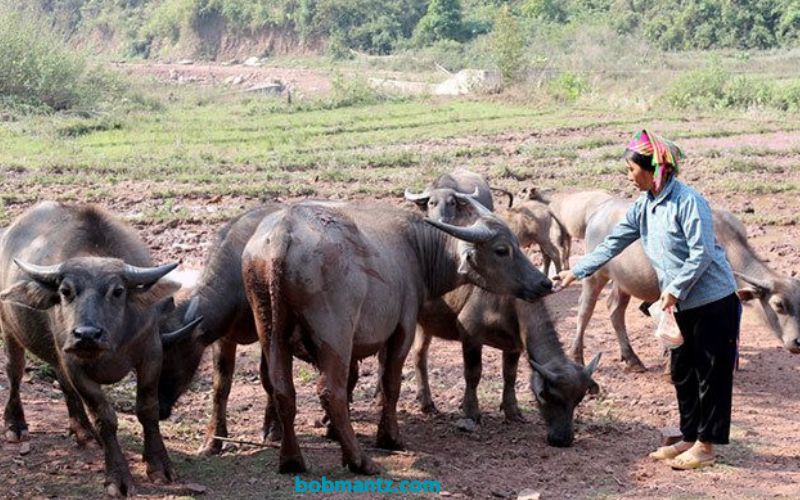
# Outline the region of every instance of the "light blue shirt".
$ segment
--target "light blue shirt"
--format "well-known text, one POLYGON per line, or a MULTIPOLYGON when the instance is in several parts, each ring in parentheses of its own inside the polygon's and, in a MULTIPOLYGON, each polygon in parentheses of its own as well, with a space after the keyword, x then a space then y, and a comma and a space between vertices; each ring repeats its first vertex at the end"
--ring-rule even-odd
POLYGON ((590 253, 583 257, 572 270, 576 277, 582 279, 592 274, 632 243, 641 238, 643 247, 658 276, 660 290, 669 292, 678 299, 677 310, 692 309, 718 300, 736 292, 736 285, 734 275, 723 250, 716 240, 711 209, 706 201, 699 193, 672 177, 656 197, 648 191, 644 192, 628 210, 623 220, 617 224, 610 235, 590 253))

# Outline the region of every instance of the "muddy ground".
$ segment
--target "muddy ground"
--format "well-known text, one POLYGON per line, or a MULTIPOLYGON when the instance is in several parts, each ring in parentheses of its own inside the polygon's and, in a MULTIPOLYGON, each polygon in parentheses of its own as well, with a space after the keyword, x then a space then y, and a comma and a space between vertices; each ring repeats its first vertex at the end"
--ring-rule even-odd
MULTIPOLYGON (((633 346, 649 369, 646 373, 628 373, 621 362, 605 304, 601 298, 587 334, 586 355, 605 353, 595 377, 602 392, 586 398, 577 411, 576 441, 570 449, 547 447, 544 427, 528 387, 529 368, 523 362, 516 390, 528 423, 505 423, 499 409, 501 353, 486 348, 480 393, 484 421, 474 434, 456 429, 463 386, 460 346, 435 340, 431 348, 431 384, 440 415, 426 416, 419 411, 414 399, 415 382, 411 362, 407 361, 399 409, 400 429, 409 451, 401 453, 370 452, 386 470, 383 477, 439 480, 445 496, 460 498, 513 498, 526 488, 546 498, 626 497, 800 497, 800 445, 797 440, 800 423, 800 358, 783 350, 762 321, 757 305, 744 308, 739 372, 735 376, 732 444, 720 448, 718 465, 699 472, 678 472, 649 459, 646 454, 658 445, 661 427, 676 425, 678 416, 673 387, 661 376, 662 353, 652 334, 654 324, 631 306, 626 317, 633 346)), ((277 449, 242 445, 229 446, 220 457, 197 458, 210 406, 211 369, 208 354, 192 389, 161 428, 181 480, 170 486, 148 484, 141 461, 141 430, 133 411, 133 380, 129 378, 111 388, 120 420, 120 435, 142 495, 153 498, 199 494, 207 498, 267 498, 292 496, 293 478, 277 474, 277 449)), ((22 456, 20 444, 3 444, 0 456, 0 496, 6 498, 99 497, 102 493, 103 454, 95 447, 79 451, 66 433, 66 409, 56 384, 40 364, 30 363, 21 392, 31 433, 30 451, 22 456)), ((323 416, 315 392, 315 371, 299 361, 294 365, 298 400, 297 430, 310 470, 303 479, 354 478, 340 466, 339 447, 323 439, 324 430, 315 423, 323 416)), ((258 379, 258 348, 253 345, 241 349, 229 405, 229 430, 234 438, 259 442, 264 398, 258 379)), ((137 226, 153 249, 158 260, 179 259, 184 270, 200 268, 218 225, 193 224, 179 227, 173 224, 141 224, 137 226)), ((768 226, 749 224, 751 243, 773 268, 788 276, 800 271, 800 228, 794 225, 768 226)), ((352 410, 355 429, 363 446, 372 447, 379 415, 372 398, 377 364, 372 357, 362 362, 352 410)), ((744 208, 792 217, 800 210, 800 202, 793 193, 757 196, 715 191, 709 195, 712 203, 740 214, 744 208)), ((574 331, 579 286, 547 298, 563 342, 568 343, 574 331)), ((147 206, 146 187, 137 191, 135 186, 110 207, 123 213, 147 206)), ((258 203, 252 198, 214 200, 221 209, 242 209, 258 203)), ((9 381, 0 370, 0 390, 4 400, 9 381)), ((746 138, 729 137, 716 147, 729 147, 746 138)), ((209 206, 206 200, 186 200, 186 205, 209 206)), ((5 354, 0 352, 0 364, 5 364, 5 354)), ((703 178, 694 183, 702 190, 703 178)))

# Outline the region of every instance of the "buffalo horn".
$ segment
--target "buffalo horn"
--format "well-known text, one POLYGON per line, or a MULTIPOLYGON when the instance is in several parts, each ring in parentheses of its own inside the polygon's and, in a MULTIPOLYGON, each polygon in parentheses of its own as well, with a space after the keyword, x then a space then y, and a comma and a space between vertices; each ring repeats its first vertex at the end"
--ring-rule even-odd
POLYGON ((430 224, 458 239, 472 243, 479 243, 489 241, 495 236, 495 232, 484 225, 477 223, 467 227, 452 225, 434 220, 426 217, 425 221, 430 224))
POLYGON ((140 286, 147 287, 153 284, 177 267, 177 262, 156 267, 152 267, 148 268, 138 267, 126 264, 124 265, 123 276, 127 284, 131 287, 136 287, 140 286))
POLYGON ((457 198, 468 201, 472 206, 476 212, 479 216, 493 216, 494 214, 476 199, 479 193, 479 189, 476 187, 474 192, 470 194, 466 194, 457 192, 454 193, 457 198))
POLYGON ((426 202, 430 198, 430 194, 429 194, 427 189, 421 193, 414 193, 407 189, 406 189, 404 194, 405 200, 411 201, 415 203, 426 202))
POLYGON ((58 264, 49 266, 42 266, 26 263, 21 260, 15 258, 14 261, 17 266, 32 279, 43 284, 54 286, 58 286, 62 278, 63 278, 61 270, 62 264, 58 264))
POLYGON ((534 361, 530 361, 531 367, 537 372, 546 380, 552 382, 556 382, 557 378, 556 374, 551 371, 540 364, 534 361))
POLYGON ((201 315, 175 331, 161 334, 162 347, 167 348, 190 335, 198 324, 204 319, 201 315))
POLYGON ((597 353, 590 363, 586 366, 585 370, 587 374, 591 377, 591 376, 599 363, 600 358, 602 353, 597 353))

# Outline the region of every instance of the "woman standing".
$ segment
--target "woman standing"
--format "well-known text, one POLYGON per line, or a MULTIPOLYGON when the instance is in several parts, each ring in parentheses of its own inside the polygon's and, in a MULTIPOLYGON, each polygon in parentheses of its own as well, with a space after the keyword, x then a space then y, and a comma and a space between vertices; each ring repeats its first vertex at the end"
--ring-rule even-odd
POLYGON ((674 469, 692 469, 715 464, 714 445, 729 443, 733 373, 741 310, 732 269, 716 240, 711 211, 707 202, 697 191, 676 180, 683 151, 670 141, 642 130, 633 137, 625 151, 629 179, 643 192, 609 236, 571 270, 559 273, 562 289, 577 279, 588 277, 635 241, 641 238, 644 250, 656 271, 661 292, 661 308, 673 312, 685 343, 671 351, 671 376, 677 393, 682 441, 670 446, 661 447, 649 455, 654 459, 667 461, 674 469))

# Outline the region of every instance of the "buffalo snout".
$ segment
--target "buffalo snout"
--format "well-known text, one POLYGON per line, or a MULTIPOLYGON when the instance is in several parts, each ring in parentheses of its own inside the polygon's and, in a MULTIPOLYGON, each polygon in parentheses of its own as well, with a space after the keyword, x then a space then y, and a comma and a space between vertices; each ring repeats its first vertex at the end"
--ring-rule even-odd
POLYGON ((64 347, 64 351, 83 356, 90 356, 99 352, 108 350, 110 348, 105 329, 93 326, 80 326, 72 330, 72 331, 64 347))

